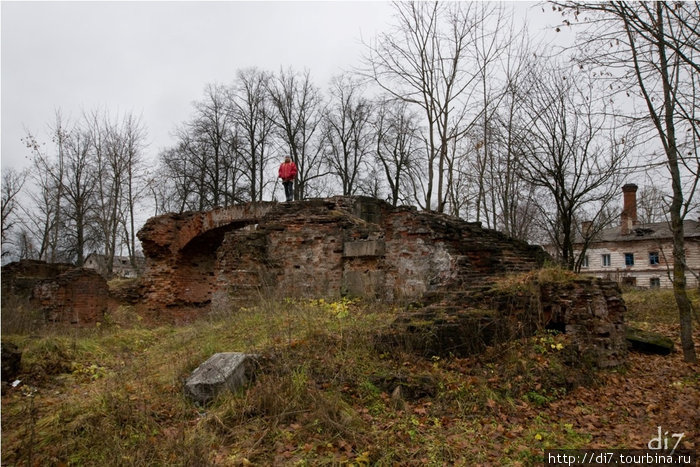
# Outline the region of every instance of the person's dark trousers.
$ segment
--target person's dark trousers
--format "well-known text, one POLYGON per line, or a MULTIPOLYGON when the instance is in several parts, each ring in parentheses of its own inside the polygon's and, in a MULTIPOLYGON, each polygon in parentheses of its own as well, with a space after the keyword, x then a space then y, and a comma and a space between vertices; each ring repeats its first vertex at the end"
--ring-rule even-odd
POLYGON ((285 190, 286 201, 289 202, 293 201, 293 194, 294 196, 293 189, 293 181, 283 181, 283 185, 285 190))

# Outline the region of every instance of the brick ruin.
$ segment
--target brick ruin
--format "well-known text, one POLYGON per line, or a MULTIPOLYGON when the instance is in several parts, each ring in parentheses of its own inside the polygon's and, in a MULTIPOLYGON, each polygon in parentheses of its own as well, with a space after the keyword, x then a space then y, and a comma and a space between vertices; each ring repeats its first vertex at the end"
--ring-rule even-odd
POLYGON ((334 297, 345 295, 371 297, 390 302, 421 303, 400 315, 385 336, 388 341, 409 342, 419 353, 437 355, 469 354, 497 341, 524 335, 539 327, 553 327, 569 333, 577 350, 590 356, 602 368, 622 363, 626 350, 622 320, 625 308, 616 284, 585 278, 563 284, 535 284, 537 307, 533 309, 531 296, 519 297, 489 290, 493 282, 505 275, 539 269, 549 256, 541 249, 470 222, 434 212, 419 211, 411 207, 395 207, 376 199, 364 197, 336 197, 280 204, 268 203, 249 204, 202 213, 169 214, 150 219, 138 235, 148 262, 142 283, 145 301, 153 309, 190 307, 229 308, 262 297, 334 297))
POLYGON ((107 281, 95 271, 75 267, 71 264, 53 263, 31 260, 23 260, 2 267, 2 284, 3 306, 13 306, 39 310, 44 320, 50 322, 62 322, 74 324, 85 324, 100 321, 108 309, 109 293, 107 281))
POLYGON ((423 356, 464 356, 480 352, 490 345, 532 335, 539 329, 550 329, 566 333, 577 357, 602 368, 613 367, 624 363, 627 351, 624 320, 626 308, 618 285, 612 281, 572 275, 562 280, 542 279, 534 272, 518 276, 518 287, 486 286, 460 290, 439 291, 424 296, 420 307, 400 313, 390 328, 383 333, 380 340, 389 347, 399 345, 423 356))
POLYGON ((147 270, 143 280, 147 302, 153 307, 204 306, 226 307, 261 296, 299 297, 352 295, 369 296, 392 302, 418 299, 426 293, 437 290, 461 289, 490 281, 493 276, 534 269, 542 265, 547 256, 541 249, 510 238, 498 232, 450 216, 403 207, 396 208, 377 199, 362 197, 335 197, 330 198, 279 204, 266 203, 246 205, 202 213, 169 214, 150 219, 138 235, 147 258, 147 270))
MULTIPOLYGON (((584 277, 564 284, 533 284, 537 296, 519 296, 493 290, 493 284, 504 275, 538 270, 549 257, 542 249, 473 223, 434 212, 419 211, 411 207, 394 207, 380 200, 364 197, 338 197, 285 203, 250 203, 212 211, 162 215, 149 220, 138 234, 147 260, 145 276, 125 294, 114 290, 112 298, 156 312, 156 316, 167 318, 168 313, 196 316, 209 310, 230 309, 259 298, 365 296, 388 302, 410 304, 387 333, 387 340, 410 341, 420 354, 457 355, 478 351, 492 342, 515 337, 514 328, 529 332, 547 325, 569 333, 580 352, 591 353, 599 366, 613 366, 623 361, 625 350, 623 316, 625 308, 616 284, 584 277)), ((109 308, 110 292, 104 279, 95 272, 70 266, 26 261, 2 268, 3 296, 21 296, 42 310, 45 320, 78 323, 97 322, 109 308)))

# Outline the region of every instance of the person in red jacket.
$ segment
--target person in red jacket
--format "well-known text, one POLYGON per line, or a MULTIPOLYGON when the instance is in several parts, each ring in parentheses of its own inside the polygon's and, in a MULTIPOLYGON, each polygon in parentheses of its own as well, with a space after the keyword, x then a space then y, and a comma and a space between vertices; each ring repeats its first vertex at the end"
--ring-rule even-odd
POLYGON ((294 195, 294 190, 293 186, 297 173, 297 165, 293 162, 289 156, 286 156, 284 161, 279 168, 278 177, 282 179, 282 181, 285 191, 286 201, 288 202, 293 201, 294 195))

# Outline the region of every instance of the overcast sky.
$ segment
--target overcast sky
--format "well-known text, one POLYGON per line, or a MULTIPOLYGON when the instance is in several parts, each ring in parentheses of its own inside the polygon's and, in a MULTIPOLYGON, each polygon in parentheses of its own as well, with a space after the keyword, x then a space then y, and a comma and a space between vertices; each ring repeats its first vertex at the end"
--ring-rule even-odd
MULTIPOLYGON (((17 2, 1 1, 1 143, 3 167, 19 168, 27 165, 28 152, 20 140, 29 130, 45 140, 57 108, 72 121, 80 119, 82 111, 106 109, 113 115, 130 112, 140 117, 148 132, 147 157, 154 159, 160 149, 172 144, 171 131, 191 115, 193 101, 200 98, 207 83, 231 83, 236 70, 253 66, 272 71, 291 66, 298 70, 309 69, 316 84, 325 88, 331 76, 359 64, 363 51, 361 39, 368 40, 391 24, 393 9, 388 2, 17 2)), ((519 3, 517 8, 524 13, 534 3, 519 3)))
POLYGON ((254 66, 271 71, 292 66, 298 69, 309 68, 316 83, 323 87, 331 76, 358 63, 362 50, 359 39, 371 37, 391 21, 391 4, 380 2, 3 2, 1 6, 2 166, 22 166, 27 152, 20 141, 27 129, 41 134, 53 119, 55 109, 60 108, 65 116, 78 120, 83 109, 89 111, 101 107, 113 113, 131 112, 141 116, 149 134, 150 147, 146 150, 151 157, 174 140, 169 136, 175 126, 190 117, 192 102, 202 96, 205 84, 215 82, 230 83, 237 69, 254 66))

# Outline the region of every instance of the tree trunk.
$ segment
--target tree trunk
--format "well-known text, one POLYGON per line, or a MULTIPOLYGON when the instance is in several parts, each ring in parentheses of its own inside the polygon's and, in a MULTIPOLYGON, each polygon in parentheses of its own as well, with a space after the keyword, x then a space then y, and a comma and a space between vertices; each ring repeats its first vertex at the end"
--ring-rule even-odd
MULTIPOLYGON (((692 333, 692 307, 687 295, 685 272, 685 254, 683 218, 681 214, 683 202, 683 195, 680 172, 678 164, 678 152, 673 111, 673 101, 671 84, 668 72, 669 65, 664 44, 660 39, 658 45, 664 97, 665 123, 667 140, 666 149, 672 181, 673 196, 670 208, 671 226, 673 237, 673 244, 674 270, 673 285, 674 295, 679 311, 681 331, 681 343, 685 361, 693 363, 697 362, 692 333)), ((658 37, 664 38, 663 12, 661 3, 656 4, 657 17, 658 37)))

